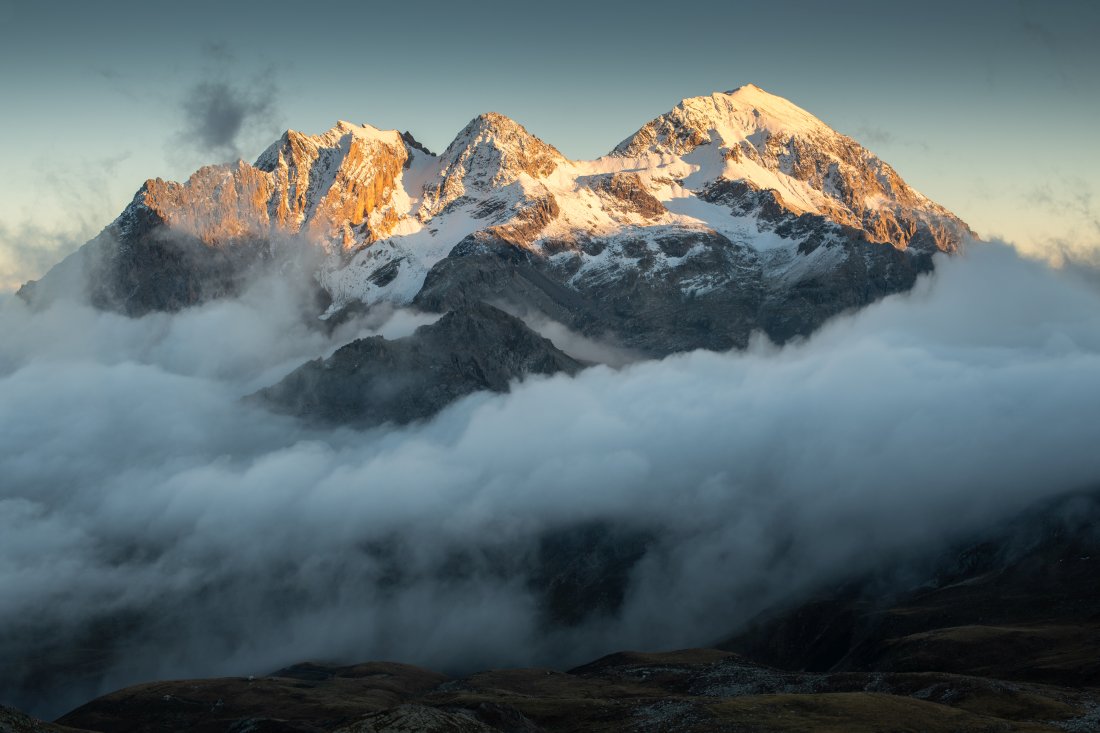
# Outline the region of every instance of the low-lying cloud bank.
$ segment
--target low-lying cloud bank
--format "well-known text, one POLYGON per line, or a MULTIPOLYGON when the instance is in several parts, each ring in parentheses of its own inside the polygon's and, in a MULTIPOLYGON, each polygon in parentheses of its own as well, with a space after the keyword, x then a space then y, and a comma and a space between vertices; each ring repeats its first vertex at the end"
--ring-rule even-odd
MULTIPOLYGON (((53 716, 103 690, 150 678, 262 673, 294 661, 392 659, 457 671, 489 666, 575 663, 615 649, 706 645, 761 610, 839 575, 956 539, 1044 497, 1100 484, 1100 294, 1083 280, 1018 258, 1005 246, 977 245, 964 257, 945 261, 913 291, 836 320, 808 341, 778 349, 762 341, 737 354, 696 353, 519 384, 509 396, 478 395, 459 402, 431 423, 388 432, 318 431, 240 404, 236 399, 378 324, 350 323, 328 337, 302 320, 289 289, 265 280, 239 300, 134 320, 66 305, 33 315, 12 299, 0 306, 0 657, 5 660, 0 700, 53 716), (644 553, 631 572, 619 612, 589 615, 573 626, 548 625, 538 585, 548 537, 577 526, 619 532, 644 553)), ((398 312, 382 328, 398 336, 416 327, 419 317, 398 312)))

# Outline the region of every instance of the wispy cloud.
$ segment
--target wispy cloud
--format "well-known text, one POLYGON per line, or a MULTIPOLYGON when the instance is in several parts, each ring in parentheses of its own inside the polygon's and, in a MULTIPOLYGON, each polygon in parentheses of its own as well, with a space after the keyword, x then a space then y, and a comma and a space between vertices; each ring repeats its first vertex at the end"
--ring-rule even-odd
POLYGON ((51 267, 100 231, 118 212, 110 209, 113 200, 110 192, 115 189, 119 166, 131 156, 127 150, 115 155, 80 161, 70 161, 63 165, 47 160, 40 161, 29 184, 39 195, 41 210, 15 223, 0 223, 0 292, 10 292, 29 280, 37 279, 51 267), (42 216, 44 210, 62 212, 62 216, 42 216))
POLYGON ((88 230, 47 227, 30 222, 24 222, 13 227, 0 222, 0 294, 15 291, 25 282, 38 278, 52 266, 83 244, 91 234, 88 230))
POLYGON ((272 134, 277 131, 277 109, 278 89, 273 66, 254 73, 245 72, 233 52, 226 45, 214 44, 204 47, 204 77, 185 91, 180 102, 183 125, 179 132, 178 139, 194 152, 206 156, 213 156, 219 161, 242 157, 242 146, 258 133, 272 134))
POLYGON ((358 323, 331 337, 307 324, 279 281, 261 282, 239 299, 135 320, 64 304, 37 314, 10 302, 0 313, 0 655, 0 697, 55 714, 107 688, 151 678, 263 673, 303 659, 395 659, 453 670, 517 664, 570 664, 614 650, 707 644, 766 607, 873 562, 939 546, 1041 498, 1089 485, 1099 474, 1100 294, 1001 247, 980 244, 966 256, 946 261, 914 290, 835 321, 807 341, 778 349, 760 341, 744 352, 693 354, 523 383, 506 395, 472 395, 426 424, 386 432, 317 431, 239 404, 238 398, 358 333, 358 323), (576 528, 648 538, 627 575, 621 606, 560 628, 544 623, 541 543, 576 528), (57 673, 51 656, 94 645, 105 665, 91 678, 45 682, 35 672, 57 673))
POLYGON ((1031 51, 1024 54, 1037 57, 1033 67, 1045 69, 1045 74, 1050 81, 1067 90, 1078 90, 1094 82, 1094 75, 1091 70, 1095 64, 1095 33, 1100 30, 1100 15, 1092 3, 1055 3, 1020 0, 1017 29, 1023 43, 1031 46, 1031 51))
POLYGON ((864 124, 856 129, 854 136, 856 140, 869 147, 897 147, 916 148, 927 152, 929 148, 927 143, 917 140, 900 137, 888 130, 879 126, 871 124, 864 124))
POLYGON ((1048 181, 1042 182, 1026 190, 1022 197, 1026 204, 1040 208, 1049 213, 1062 228, 1094 241, 1100 239, 1100 213, 1095 208, 1092 188, 1087 181, 1077 178, 1059 178, 1056 182, 1048 181))

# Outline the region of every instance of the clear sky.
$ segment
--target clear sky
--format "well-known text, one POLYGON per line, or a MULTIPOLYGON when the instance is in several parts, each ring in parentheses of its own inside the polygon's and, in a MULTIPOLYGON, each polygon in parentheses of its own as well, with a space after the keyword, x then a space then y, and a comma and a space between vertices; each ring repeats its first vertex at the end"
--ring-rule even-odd
POLYGON ((201 164, 255 156, 286 127, 318 133, 339 119, 407 130, 439 152, 471 117, 490 110, 509 115, 572 158, 594 158, 685 97, 728 90, 750 81, 796 103, 879 154, 918 189, 959 214, 983 236, 1002 236, 1029 247, 1093 246, 1100 235, 1100 76, 1100 1, 1078 0, 890 3, 865 1, 641 2, 336 2, 129 2, 0 2, 0 291, 33 276, 109 223, 147 177, 183 179, 201 164))

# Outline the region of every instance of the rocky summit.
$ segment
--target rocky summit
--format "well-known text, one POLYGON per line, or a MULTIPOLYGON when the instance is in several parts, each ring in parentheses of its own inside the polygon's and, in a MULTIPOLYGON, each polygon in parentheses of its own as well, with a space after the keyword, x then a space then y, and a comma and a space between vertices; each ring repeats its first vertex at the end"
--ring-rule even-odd
MULTIPOLYGON (((684 100, 595 161, 572 161, 503 114, 485 113, 469 123, 441 155, 432 154, 410 134, 341 122, 320 136, 288 131, 253 163, 203 167, 183 184, 149 179, 118 218, 97 237, 19 293, 34 306, 69 296, 133 316, 180 309, 239 293, 256 273, 303 263, 318 293, 315 316, 321 325, 382 304, 442 313, 461 310, 465 319, 493 316, 470 305, 487 302, 522 316, 555 321, 586 338, 609 342, 653 358, 697 348, 720 350, 744 347, 754 331, 778 343, 809 334, 830 317, 912 287, 918 276, 934 267, 933 254, 955 252, 973 234, 961 220, 908 186, 888 164, 802 109, 751 84, 729 92, 684 100)), ((311 414, 342 415, 345 410, 319 404, 321 374, 346 383, 348 368, 306 366, 292 381, 312 396, 290 398, 287 384, 264 394, 279 395, 279 406, 298 405, 311 414)), ((457 397, 481 381, 457 367, 446 371, 458 380, 440 391, 457 397)), ((371 410, 403 422, 432 412, 408 405, 408 414, 371 410)), ((508 379, 527 374, 529 353, 502 360, 518 369, 508 379)), ((376 346, 370 382, 394 348, 376 346)), ((560 356, 544 362, 550 370, 569 370, 560 356)))
POLYGON ((258 393, 253 398, 278 410, 300 415, 316 422, 370 426, 388 423, 400 424, 431 416, 455 399, 479 391, 507 392, 510 380, 530 375, 573 374, 583 365, 554 347, 551 342, 532 331, 518 319, 484 303, 472 303, 454 309, 433 324, 422 326, 411 336, 390 341, 380 336, 355 340, 328 357, 304 364, 277 384, 258 393))

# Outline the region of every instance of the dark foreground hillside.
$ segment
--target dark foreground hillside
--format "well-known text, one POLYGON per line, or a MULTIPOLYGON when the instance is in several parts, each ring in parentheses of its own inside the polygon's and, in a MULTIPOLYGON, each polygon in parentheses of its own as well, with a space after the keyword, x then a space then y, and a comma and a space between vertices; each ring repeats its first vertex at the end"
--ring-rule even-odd
POLYGON ((899 587, 896 567, 828 589, 797 607, 778 610, 716 648, 653 653, 620 652, 567 671, 543 669, 492 670, 458 678, 398 663, 375 662, 349 666, 303 663, 262 677, 152 682, 102 696, 47 725, 5 708, 0 714, 0 731, 57 731, 246 733, 428 731, 510 732, 571 731, 1100 731, 1100 586, 1096 566, 1100 559, 1100 495, 1082 494, 1043 505, 976 540, 933 558, 922 558, 904 571, 911 585, 899 587))

